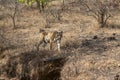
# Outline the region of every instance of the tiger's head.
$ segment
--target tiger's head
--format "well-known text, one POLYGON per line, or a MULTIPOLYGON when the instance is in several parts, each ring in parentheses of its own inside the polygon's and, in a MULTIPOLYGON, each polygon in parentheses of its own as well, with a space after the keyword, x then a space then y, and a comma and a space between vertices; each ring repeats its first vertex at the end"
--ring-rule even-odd
POLYGON ((63 36, 63 31, 56 31, 55 34, 54 41, 57 42, 55 41, 60 41, 63 36))

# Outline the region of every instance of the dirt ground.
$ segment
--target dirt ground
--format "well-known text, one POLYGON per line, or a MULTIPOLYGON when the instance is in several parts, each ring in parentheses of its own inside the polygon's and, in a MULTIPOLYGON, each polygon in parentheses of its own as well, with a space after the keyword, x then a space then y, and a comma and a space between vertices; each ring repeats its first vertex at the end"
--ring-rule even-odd
POLYGON ((108 21, 110 25, 111 24, 114 24, 114 27, 111 27, 99 28, 97 22, 93 17, 80 13, 72 11, 66 11, 62 12, 61 16, 61 21, 55 22, 49 24, 50 28, 45 28, 46 21, 45 20, 43 15, 39 13, 38 14, 38 10, 24 9, 26 10, 22 10, 20 14, 16 17, 16 29, 13 29, 13 25, 11 19, 6 17, 0 20, 0 35, 4 35, 0 37, 0 46, 4 49, 0 54, 0 79, 7 80, 120 80, 120 26, 120 15, 119 13, 108 21), (39 52, 36 51, 36 45, 38 44, 39 40, 39 34, 40 36, 39 29, 42 28, 48 30, 62 30, 63 32, 63 36, 61 44, 61 53, 57 52, 56 44, 52 45, 54 46, 53 52, 49 50, 49 43, 45 48, 41 47, 39 52), (23 67, 26 66, 28 67, 23 67))

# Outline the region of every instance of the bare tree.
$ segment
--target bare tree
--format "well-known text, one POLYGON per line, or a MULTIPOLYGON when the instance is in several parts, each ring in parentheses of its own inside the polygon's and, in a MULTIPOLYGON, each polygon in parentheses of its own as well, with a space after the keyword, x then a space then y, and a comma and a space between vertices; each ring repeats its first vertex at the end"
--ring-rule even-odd
POLYGON ((18 5, 19 5, 17 1, 18 0, 8 0, 4 1, 6 0, 1 0, 0 4, 1 2, 0 6, 1 4, 4 8, 6 16, 7 14, 12 20, 14 30, 16 28, 16 24, 15 19, 18 9, 18 5))
POLYGON ((83 11, 84 9, 88 14, 89 12, 89 15, 93 17, 97 20, 99 25, 102 29, 103 26, 104 28, 105 26, 106 25, 109 18, 113 16, 113 10, 116 8, 112 6, 114 6, 114 3, 112 3, 116 0, 90 0, 92 1, 86 0, 79 0, 80 4, 84 7, 83 11))
POLYGON ((38 7, 39 12, 41 12, 40 3, 38 0, 35 0, 37 4, 37 9, 38 7))
POLYGON ((16 28, 16 24, 15 19, 17 11, 18 4, 16 0, 13 4, 15 5, 12 7, 13 12, 10 14, 8 15, 11 17, 13 24, 14 30, 16 28))
POLYGON ((51 9, 49 11, 51 15, 52 16, 53 16, 55 20, 60 21, 61 19, 61 17, 62 9, 58 9, 55 8, 51 9))
POLYGON ((45 28, 50 28, 50 23, 58 22, 62 20, 61 19, 62 15, 61 17, 62 9, 58 9, 51 7, 53 8, 49 8, 47 9, 43 12, 41 12, 42 15, 46 22, 45 28))
POLYGON ((36 4, 37 2, 37 7, 39 11, 39 12, 44 11, 46 6, 49 1, 50 0, 35 0, 36 4))

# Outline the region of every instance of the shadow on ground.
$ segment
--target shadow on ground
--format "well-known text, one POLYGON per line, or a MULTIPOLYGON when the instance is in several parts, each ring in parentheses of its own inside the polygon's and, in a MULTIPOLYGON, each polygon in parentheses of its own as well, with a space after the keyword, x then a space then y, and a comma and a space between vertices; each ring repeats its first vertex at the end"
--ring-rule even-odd
POLYGON ((22 53, 20 55, 16 56, 10 56, 8 55, 4 58, 7 60, 5 65, 0 66, 1 70, 0 68, 0 75, 2 75, 5 77, 0 77, 0 79, 9 79, 26 80, 55 80, 59 79, 60 75, 60 72, 63 66, 66 61, 66 58, 64 57, 60 57, 61 53, 60 55, 58 52, 54 51, 49 51, 45 50, 47 51, 40 51, 38 52, 34 51, 22 53), (56 55, 57 54, 57 57, 56 55))

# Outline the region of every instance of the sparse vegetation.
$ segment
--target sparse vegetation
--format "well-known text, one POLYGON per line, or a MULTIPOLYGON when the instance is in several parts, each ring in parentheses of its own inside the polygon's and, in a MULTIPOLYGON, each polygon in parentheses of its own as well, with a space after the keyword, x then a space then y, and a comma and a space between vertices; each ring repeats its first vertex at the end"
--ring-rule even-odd
POLYGON ((14 4, 14 0, 0 0, 0 80, 119 80, 120 78, 120 13, 120 0, 90 0, 92 1, 87 0, 20 0, 14 4), (57 45, 53 43, 53 50, 49 50, 49 43, 45 47, 39 46, 39 52, 35 45, 39 45, 40 38, 40 34, 39 30, 44 28, 47 31, 63 31, 63 37, 61 41, 61 52, 57 52, 57 45), (41 2, 45 1, 45 3, 41 2), (38 11, 39 8, 39 13, 38 11), (13 25, 14 22, 14 27, 13 25))
POLYGON ((46 4, 50 1, 48 0, 18 0, 18 2, 24 3, 31 6, 32 4, 36 2, 37 3, 37 7, 39 11, 40 12, 44 11, 46 6, 48 5, 46 4))
POLYGON ((116 8, 118 7, 114 5, 118 5, 119 3, 120 2, 116 3, 116 0, 101 0, 103 1, 99 0, 91 0, 93 1, 85 0, 79 0, 79 3, 85 7, 84 10, 89 13, 89 15, 95 18, 98 22, 99 25, 101 25, 99 26, 103 28, 104 27, 107 25, 107 21, 108 21, 110 17, 115 16, 112 14, 116 11, 114 10, 118 10, 116 8))

